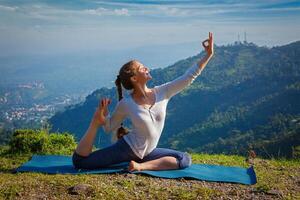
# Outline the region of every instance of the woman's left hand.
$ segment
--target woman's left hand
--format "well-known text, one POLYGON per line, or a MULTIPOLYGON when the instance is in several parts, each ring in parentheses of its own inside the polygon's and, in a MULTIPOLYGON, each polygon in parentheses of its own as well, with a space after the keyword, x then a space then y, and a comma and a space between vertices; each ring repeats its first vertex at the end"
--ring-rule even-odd
POLYGON ((99 104, 93 116, 92 123, 97 126, 103 125, 104 124, 106 120, 106 116, 108 115, 108 106, 111 102, 112 101, 108 98, 103 98, 99 103, 99 104))
POLYGON ((212 56, 214 53, 214 49, 213 36, 211 32, 209 32, 209 38, 203 41, 202 44, 204 48, 207 53, 208 56, 212 56))

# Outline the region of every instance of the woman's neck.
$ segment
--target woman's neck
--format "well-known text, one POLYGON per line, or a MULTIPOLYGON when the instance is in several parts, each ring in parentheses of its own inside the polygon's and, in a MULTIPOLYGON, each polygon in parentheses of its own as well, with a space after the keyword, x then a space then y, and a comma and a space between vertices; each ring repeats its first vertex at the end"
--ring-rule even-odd
POLYGON ((133 89, 132 95, 137 98, 146 98, 148 93, 152 90, 148 88, 146 84, 142 85, 136 85, 136 87, 134 87, 134 91, 133 89))

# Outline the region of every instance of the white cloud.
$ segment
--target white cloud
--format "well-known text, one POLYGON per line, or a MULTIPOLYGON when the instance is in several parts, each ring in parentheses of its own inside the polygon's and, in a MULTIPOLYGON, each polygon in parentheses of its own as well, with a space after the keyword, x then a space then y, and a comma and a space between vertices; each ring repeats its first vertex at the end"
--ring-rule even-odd
POLYGON ((96 9, 88 9, 81 11, 84 13, 94 15, 98 15, 102 16, 100 15, 106 15, 104 14, 108 12, 108 11, 107 9, 100 7, 96 9))
MULTIPOLYGON (((124 8, 106 8, 100 7, 93 9, 66 9, 59 7, 50 6, 45 4, 34 4, 32 5, 23 5, 19 7, 11 7, 0 5, 0 11, 9 11, 15 13, 7 13, 7 19, 14 15, 14 18, 18 17, 20 18, 19 22, 24 21, 29 21, 33 19, 43 20, 44 21, 48 21, 53 24, 56 24, 56 21, 59 24, 63 23, 63 21, 68 21, 68 23, 73 22, 79 22, 83 19, 88 21, 90 20, 92 21, 96 19, 95 16, 130 16, 128 9, 124 8)), ((0 20, 0 24, 4 19, 0 20)))
POLYGON ((216 37, 216 43, 223 44, 236 40, 237 34, 246 31, 249 36, 249 40, 262 44, 273 44, 286 43, 291 40, 295 40, 299 38, 300 29, 295 26, 299 20, 294 11, 292 15, 279 14, 283 10, 296 10, 300 8, 274 8, 250 3, 216 4, 199 3, 191 4, 174 4, 160 5, 131 4, 121 3, 117 5, 99 4, 87 7, 79 6, 50 5, 45 3, 27 4, 18 4, 10 7, 0 5, 0 14, 7 17, 0 17, 0 50, 22 51, 26 52, 35 51, 47 51, 51 52, 66 51, 103 48, 129 48, 143 45, 185 42, 206 38, 208 30, 214 32, 216 37), (284 30, 290 30, 287 37, 284 30))
POLYGON ((300 9, 300 7, 287 7, 285 8, 269 8, 261 9, 261 11, 299 11, 300 9))
POLYGON ((120 15, 129 16, 129 14, 128 9, 123 8, 121 9, 115 9, 114 12, 115 14, 120 15))
POLYGON ((161 6, 157 8, 159 9, 158 10, 162 11, 162 13, 168 16, 186 16, 188 15, 188 11, 186 9, 171 7, 161 6))
POLYGON ((17 7, 12 7, 8 6, 0 5, 0 10, 9 11, 15 11, 19 8, 17 7))
POLYGON ((99 7, 95 9, 88 9, 81 11, 84 13, 92 15, 105 16, 105 15, 108 16, 114 16, 112 15, 121 16, 129 16, 129 12, 128 9, 123 8, 121 9, 108 9, 101 7, 99 7))

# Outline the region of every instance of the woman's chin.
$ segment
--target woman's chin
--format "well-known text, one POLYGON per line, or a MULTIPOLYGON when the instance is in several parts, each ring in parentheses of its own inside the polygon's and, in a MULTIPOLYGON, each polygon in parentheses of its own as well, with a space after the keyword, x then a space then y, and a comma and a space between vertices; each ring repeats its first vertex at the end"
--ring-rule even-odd
POLYGON ((150 75, 148 75, 144 77, 144 80, 148 81, 152 79, 152 76, 150 75))

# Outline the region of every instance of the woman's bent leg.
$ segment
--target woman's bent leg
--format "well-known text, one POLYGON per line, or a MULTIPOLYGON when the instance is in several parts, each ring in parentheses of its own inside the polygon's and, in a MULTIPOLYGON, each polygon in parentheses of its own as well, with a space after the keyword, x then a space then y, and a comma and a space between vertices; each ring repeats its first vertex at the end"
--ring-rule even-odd
POLYGON ((167 156, 153 160, 148 161, 140 163, 136 162, 132 160, 129 165, 129 171, 134 171, 153 170, 168 170, 177 169, 179 168, 178 165, 177 161, 175 157, 167 156))
POLYGON ((159 148, 155 148, 151 153, 146 156, 141 160, 138 163, 134 161, 131 161, 130 165, 129 170, 133 171, 136 170, 161 170, 182 169, 187 167, 191 165, 192 161, 191 160, 191 156, 187 153, 174 150, 170 149, 159 148))
POLYGON ((81 139, 77 146, 76 150, 77 155, 84 157, 90 156, 89 155, 92 151, 94 140, 97 133, 98 127, 98 126, 92 123, 89 126, 89 127, 84 135, 81 139))
POLYGON ((73 155, 73 164, 76 168, 87 169, 95 169, 108 166, 122 162, 131 161, 129 160, 137 159, 137 157, 133 152, 130 147, 126 142, 124 139, 120 139, 114 144, 108 147, 93 152, 88 156, 85 157, 78 154, 77 155, 76 150, 73 155))

